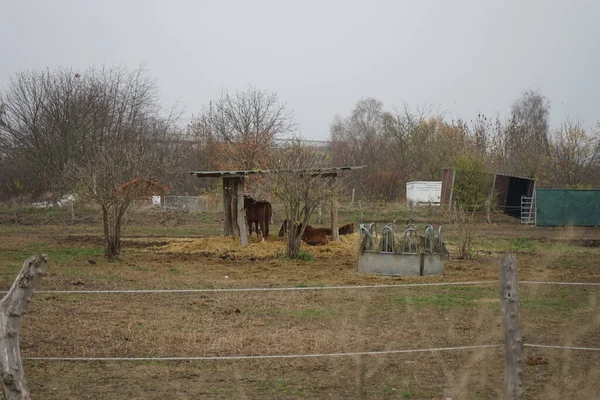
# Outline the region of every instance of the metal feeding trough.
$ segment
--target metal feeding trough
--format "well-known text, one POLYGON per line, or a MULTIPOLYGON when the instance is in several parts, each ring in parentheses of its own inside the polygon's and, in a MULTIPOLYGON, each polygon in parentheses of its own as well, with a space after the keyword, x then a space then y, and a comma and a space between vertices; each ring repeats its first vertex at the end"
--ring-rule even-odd
POLYGON ((376 228, 374 223, 360 225, 361 243, 358 264, 359 271, 367 273, 375 273, 383 275, 396 276, 414 275, 419 276, 443 273, 444 263, 447 253, 443 241, 442 226, 438 227, 437 241, 433 225, 427 225, 423 236, 418 235, 415 225, 408 225, 403 234, 399 235, 395 224, 386 224, 378 238, 376 228))

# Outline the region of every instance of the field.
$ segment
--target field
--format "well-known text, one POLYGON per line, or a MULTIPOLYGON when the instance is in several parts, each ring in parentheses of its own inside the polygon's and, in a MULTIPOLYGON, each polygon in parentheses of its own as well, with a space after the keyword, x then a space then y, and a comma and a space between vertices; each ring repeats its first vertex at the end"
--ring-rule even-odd
MULTIPOLYGON (((246 292, 71 294, 36 293, 23 322, 21 344, 23 357, 172 357, 313 354, 343 353, 501 344, 503 339, 498 297, 498 282, 484 284, 346 289, 246 292)), ((65 210, 25 210, 16 224, 11 210, 0 211, 0 284, 7 290, 27 256, 46 252, 52 260, 40 290, 255 288, 390 285, 435 282, 498 281, 498 259, 506 252, 517 252, 520 280, 543 281, 600 282, 600 234, 595 228, 540 228, 523 226, 508 218, 496 215, 492 224, 475 222, 473 260, 448 259, 443 276, 400 278, 363 275, 356 270, 356 234, 322 248, 304 248, 301 261, 283 259, 283 241, 257 242, 242 250, 233 239, 218 237, 222 221, 218 212, 191 214, 139 209, 130 212, 124 234, 122 261, 111 263, 104 261, 99 214, 93 210, 78 210, 74 224, 65 210)), ((207 398, 290 399, 311 398, 334 399, 496 399, 502 396, 504 361, 502 347, 398 354, 226 360, 136 361, 80 361, 24 360, 33 399, 190 399, 207 398)), ((521 283, 521 317, 525 343, 600 348, 600 286, 562 286, 521 283)), ((600 352, 526 347, 524 379, 527 399, 600 399, 600 352)), ((409 212, 399 205, 373 206, 364 212, 364 220, 405 224, 409 212)), ((444 225, 448 247, 453 254, 456 231, 442 211, 427 208, 419 210, 415 218, 420 231, 426 222, 444 225)), ((359 210, 351 207, 341 208, 340 222, 358 221, 359 210)), ((281 222, 281 213, 275 213, 275 222, 281 222)))

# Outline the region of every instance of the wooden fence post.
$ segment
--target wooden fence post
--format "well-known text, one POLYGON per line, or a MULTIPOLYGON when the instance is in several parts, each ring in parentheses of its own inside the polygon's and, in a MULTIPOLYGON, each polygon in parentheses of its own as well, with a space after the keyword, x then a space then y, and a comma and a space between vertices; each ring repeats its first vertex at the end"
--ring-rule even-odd
POLYGON ((6 295, 0 302, 0 375, 3 387, 5 400, 23 400, 30 399, 30 394, 27 386, 22 364, 19 345, 21 317, 26 311, 30 301, 44 274, 48 263, 48 257, 43 255, 29 257, 25 262, 15 281, 6 295))
POLYGON ((363 210, 361 200, 358 201, 358 202, 360 213, 360 218, 359 222, 362 223, 364 222, 363 217, 363 210))
POLYGON ((504 400, 521 400, 523 396, 523 346, 519 314, 518 272, 517 267, 517 260, 515 254, 507 254, 500 260, 500 299, 503 318, 505 353, 505 387, 504 400))

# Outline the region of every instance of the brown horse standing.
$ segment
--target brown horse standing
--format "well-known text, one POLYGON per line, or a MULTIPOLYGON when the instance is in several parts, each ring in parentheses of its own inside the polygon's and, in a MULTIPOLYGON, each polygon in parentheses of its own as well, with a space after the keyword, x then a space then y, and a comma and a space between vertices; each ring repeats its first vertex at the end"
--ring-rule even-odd
POLYGON ((269 224, 272 214, 272 208, 270 203, 266 201, 257 201, 248 196, 244 196, 244 207, 247 223, 248 221, 250 235, 251 237, 253 230, 253 223, 255 225, 257 236, 259 235, 259 226, 264 241, 269 237, 269 224))

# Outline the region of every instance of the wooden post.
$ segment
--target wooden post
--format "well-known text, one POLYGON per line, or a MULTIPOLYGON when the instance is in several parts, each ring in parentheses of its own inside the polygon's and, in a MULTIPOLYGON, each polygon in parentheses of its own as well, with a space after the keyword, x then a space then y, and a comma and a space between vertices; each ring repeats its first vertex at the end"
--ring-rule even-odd
POLYGON ((521 400, 523 396, 523 346, 519 314, 518 272, 516 254, 507 254, 500 260, 500 295, 501 309, 503 317, 504 329, 505 358, 506 362, 505 367, 505 387, 504 400, 521 400))
POLYGON ((237 224, 239 232, 242 247, 248 246, 248 238, 246 229, 246 225, 244 209, 244 178, 242 177, 237 180, 237 215, 237 224))
POLYGON ((362 223, 364 222, 363 213, 362 204, 361 200, 358 201, 360 213, 360 218, 359 222, 362 223))
POLYGON ((71 221, 71 225, 74 225, 75 221, 74 203, 74 199, 72 200, 71 200, 69 204, 70 206, 71 221))
POLYGON ((318 224, 322 224, 322 207, 320 204, 318 207, 318 224))
POLYGON ((26 311, 34 292, 39 285, 44 274, 48 263, 48 255, 37 255, 27 259, 15 281, 7 294, 0 302, 0 374, 3 387, 5 400, 21 400, 30 399, 30 394, 27 385, 20 354, 19 342, 20 334, 21 317, 26 311))
POLYGON ((353 204, 355 199, 355 190, 353 187, 352 191, 351 204, 353 204))
MULTIPOLYGON (((239 178, 233 178, 231 182, 231 201, 230 205, 231 213, 232 235, 237 237, 240 236, 240 228, 238 224, 238 198, 239 178)), ((243 195, 242 197, 242 203, 243 201, 243 195)))
POLYGON ((223 211, 224 215, 223 230, 223 234, 226 236, 231 236, 233 233, 232 221, 231 204, 231 194, 232 178, 223 178, 223 211))
POLYGON ((450 210, 452 206, 453 195, 453 191, 455 182, 456 171, 453 171, 451 187, 449 201, 448 205, 449 207, 450 210))
POLYGON ((337 199, 333 198, 331 204, 331 224, 333 240, 336 241, 340 241, 339 231, 338 212, 338 204, 337 199))

